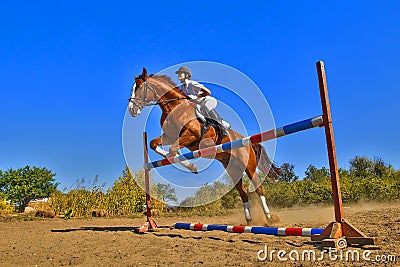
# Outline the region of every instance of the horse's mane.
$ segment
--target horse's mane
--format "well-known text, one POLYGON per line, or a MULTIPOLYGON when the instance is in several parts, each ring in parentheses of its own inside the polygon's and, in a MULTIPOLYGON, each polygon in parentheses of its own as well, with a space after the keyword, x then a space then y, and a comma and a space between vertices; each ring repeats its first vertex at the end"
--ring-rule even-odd
POLYGON ((165 84, 173 90, 181 94, 185 94, 179 89, 178 85, 168 76, 166 75, 152 75, 151 78, 155 79, 157 81, 165 84))

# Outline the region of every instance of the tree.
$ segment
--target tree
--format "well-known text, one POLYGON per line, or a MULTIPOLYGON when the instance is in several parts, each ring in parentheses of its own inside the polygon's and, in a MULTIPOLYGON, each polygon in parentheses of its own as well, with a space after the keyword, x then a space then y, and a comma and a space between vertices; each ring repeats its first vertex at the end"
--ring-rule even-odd
POLYGON ((373 167, 372 171, 375 176, 380 177, 388 177, 392 175, 395 171, 392 165, 390 164, 386 164, 382 158, 380 157, 375 157, 373 161, 373 167))
POLYGON ((363 157, 356 156, 349 161, 350 167, 350 174, 356 177, 363 177, 363 178, 372 176, 379 177, 388 177, 394 174, 395 170, 391 164, 386 164, 381 157, 375 157, 373 160, 366 156, 361 156, 363 157))
POLYGON ((339 172, 339 176, 340 178, 344 177, 348 177, 349 175, 349 171, 341 167, 339 167, 338 172, 339 172))
POLYGON ((305 172, 306 175, 305 180, 311 181, 314 182, 320 182, 330 177, 330 172, 328 168, 323 167, 320 169, 319 169, 313 165, 309 165, 305 172))
POLYGON ((55 181, 54 176, 57 175, 51 172, 53 171, 44 168, 25 166, 24 168, 20 168, 15 170, 11 168, 4 172, 0 173, 0 191, 4 192, 7 199, 13 203, 18 203, 19 208, 19 212, 23 212, 28 203, 32 200, 46 198, 55 191, 58 185, 55 181))
POLYGON ((371 175, 374 164, 374 162, 369 158, 365 156, 361 157, 357 156, 355 157, 349 161, 350 167, 349 171, 351 176, 360 177, 367 177, 371 175))
POLYGON ((282 172, 280 177, 280 181, 286 182, 290 182, 297 181, 299 177, 295 174, 294 169, 295 166, 293 164, 285 163, 283 164, 282 164, 280 168, 281 168, 282 172))
POLYGON ((170 186, 172 185, 168 184, 157 183, 156 186, 156 190, 157 198, 163 202, 166 203, 167 200, 174 201, 172 202, 177 202, 178 200, 176 196, 175 189, 170 186))

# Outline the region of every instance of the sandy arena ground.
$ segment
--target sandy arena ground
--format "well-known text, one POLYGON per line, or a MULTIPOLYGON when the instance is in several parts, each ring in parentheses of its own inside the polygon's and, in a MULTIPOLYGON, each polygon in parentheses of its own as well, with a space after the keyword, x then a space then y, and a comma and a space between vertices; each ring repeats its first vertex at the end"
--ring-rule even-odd
MULTIPOLYGON (((368 266, 374 264, 385 266, 400 266, 400 207, 398 203, 388 204, 368 204, 346 207, 345 212, 347 220, 371 237, 379 237, 379 247, 366 247, 371 253, 368 257, 371 261, 348 262, 344 259, 334 261, 326 254, 323 261, 300 260, 303 250, 314 250, 318 259, 321 255, 322 247, 318 244, 312 243, 308 237, 280 237, 249 234, 236 234, 217 231, 207 232, 180 230, 169 228, 176 222, 211 223, 237 225, 244 224, 243 213, 239 213, 221 217, 170 218, 154 218, 160 227, 160 231, 136 235, 132 230, 142 224, 145 218, 137 219, 118 218, 114 219, 104 218, 62 220, 63 219, 37 219, 30 221, 0 218, 0 266, 198 266, 350 266, 368 266), (273 250, 285 250, 287 261, 280 261, 275 253, 271 262, 268 257, 265 261, 259 260, 257 255, 266 245, 269 253, 273 250), (396 255, 396 262, 377 262, 374 260, 391 256, 396 255), (299 262, 289 259, 289 253, 296 249, 300 256, 299 262)), ((324 227, 333 220, 333 208, 327 207, 296 208, 273 212, 273 220, 269 224, 276 227, 324 227)), ((350 248, 357 250, 361 257, 366 248, 350 248)), ((290 256, 296 257, 295 251, 290 256)))

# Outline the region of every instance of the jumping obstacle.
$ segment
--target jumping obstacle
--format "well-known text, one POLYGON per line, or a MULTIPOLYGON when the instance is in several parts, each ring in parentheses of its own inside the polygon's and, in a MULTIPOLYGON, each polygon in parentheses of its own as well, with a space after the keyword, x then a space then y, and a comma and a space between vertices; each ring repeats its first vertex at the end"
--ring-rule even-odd
MULTIPOLYGON (((316 62, 321 102, 323 115, 291 124, 272 130, 254 135, 235 141, 187 153, 177 156, 161 160, 148 163, 147 138, 146 133, 143 133, 144 146, 144 164, 146 189, 147 222, 140 228, 140 232, 155 230, 157 226, 151 217, 150 201, 149 176, 150 169, 165 166, 186 160, 202 157, 209 157, 221 152, 248 146, 253 144, 262 142, 297 132, 316 127, 324 127, 326 140, 329 163, 334 207, 335 221, 330 223, 325 229, 311 228, 274 228, 258 227, 236 226, 228 226, 193 224, 193 230, 218 230, 230 232, 237 232, 241 231, 257 234, 274 233, 277 235, 299 235, 303 235, 303 229, 306 236, 311 236, 312 241, 322 242, 323 247, 334 247, 341 250, 349 245, 375 245, 378 239, 368 237, 355 227, 345 220, 340 187, 340 183, 332 123, 324 65, 322 61, 316 62)), ((188 224, 178 223, 177 227, 185 227, 190 229, 192 224, 188 224)))
POLYGON ((320 228, 274 228, 270 227, 250 226, 234 226, 211 224, 201 224, 185 223, 179 222, 174 224, 174 228, 179 229, 199 231, 221 231, 235 233, 248 233, 268 235, 281 236, 307 236, 311 237, 312 235, 321 234, 324 229, 320 228))
POLYGON ((277 138, 294 133, 302 131, 316 127, 321 127, 323 124, 323 120, 322 116, 318 116, 313 118, 308 119, 271 130, 267 131, 230 142, 229 142, 215 146, 205 148, 173 157, 161 160, 148 163, 144 165, 144 168, 150 170, 148 169, 156 168, 192 159, 202 157, 206 158, 214 155, 218 153, 249 146, 252 144, 256 144, 277 138))

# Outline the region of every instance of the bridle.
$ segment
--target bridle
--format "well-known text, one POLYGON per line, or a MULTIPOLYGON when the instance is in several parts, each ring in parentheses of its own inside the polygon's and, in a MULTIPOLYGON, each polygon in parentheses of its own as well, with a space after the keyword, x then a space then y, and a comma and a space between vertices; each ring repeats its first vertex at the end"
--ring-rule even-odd
MULTIPOLYGON (((178 100, 188 99, 186 97, 184 98, 175 98, 162 100, 156 101, 147 99, 149 88, 154 95, 156 99, 157 97, 158 99, 158 95, 155 89, 150 85, 149 84, 147 80, 146 80, 143 85, 138 89, 140 89, 143 87, 144 92, 142 97, 132 97, 128 99, 135 107, 141 110, 142 109, 146 106, 150 106, 157 105, 161 103, 166 103, 178 100), (139 100, 141 104, 135 102, 139 100)), ((132 88, 132 93, 134 89, 136 82, 132 88)))
MULTIPOLYGON (((146 106, 154 105, 154 101, 150 100, 151 101, 147 100, 149 86, 147 81, 145 81, 143 85, 139 88, 140 90, 143 86, 144 94, 143 92, 142 97, 132 97, 128 99, 135 107, 139 109, 143 109, 146 106), (141 103, 142 104, 138 104, 137 102, 141 103)), ((150 89, 157 98, 157 96, 156 91, 150 85, 150 89)), ((136 83, 134 83, 134 84, 132 87, 132 92, 134 92, 136 83)))

